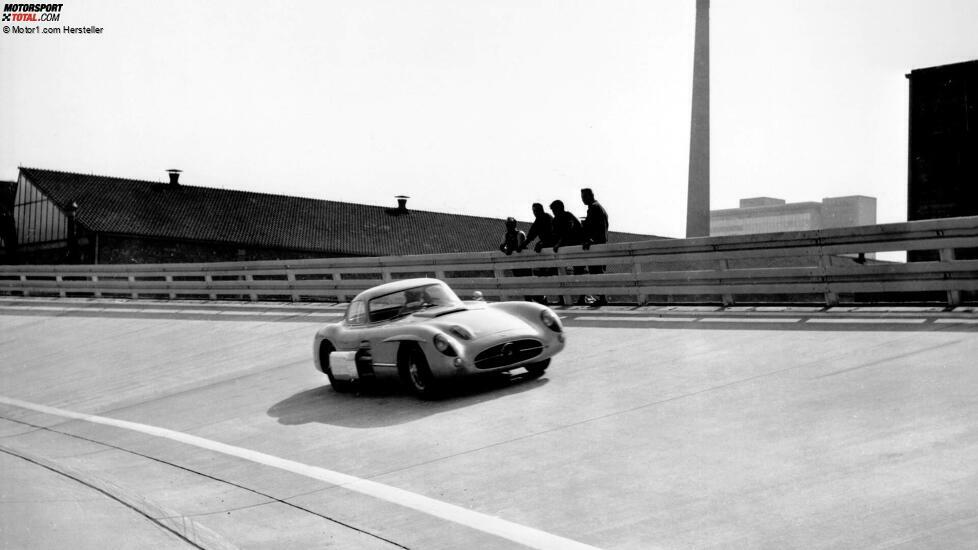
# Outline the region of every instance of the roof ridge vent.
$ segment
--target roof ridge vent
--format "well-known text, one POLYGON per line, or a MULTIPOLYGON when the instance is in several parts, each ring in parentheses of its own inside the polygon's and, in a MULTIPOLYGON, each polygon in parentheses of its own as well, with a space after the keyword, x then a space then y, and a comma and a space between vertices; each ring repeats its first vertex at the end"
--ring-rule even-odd
POLYGON ((407 200, 411 197, 404 195, 397 195, 395 197, 398 203, 397 210, 399 214, 407 213, 407 200))
POLYGON ((169 176, 169 181, 170 185, 177 186, 179 185, 179 177, 183 170, 177 169, 166 169, 169 176))

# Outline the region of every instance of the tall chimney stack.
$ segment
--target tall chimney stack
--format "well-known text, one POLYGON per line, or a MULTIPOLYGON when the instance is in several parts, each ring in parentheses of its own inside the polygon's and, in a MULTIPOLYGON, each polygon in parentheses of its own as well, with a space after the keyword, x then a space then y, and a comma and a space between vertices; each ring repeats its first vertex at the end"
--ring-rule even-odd
POLYGON ((696 11, 694 49, 692 107, 689 159, 686 238, 710 236, 710 117, 709 22, 710 0, 696 0, 696 11))
POLYGON ((169 177, 169 184, 175 186, 179 185, 179 176, 182 171, 178 169, 169 169, 167 170, 169 177))

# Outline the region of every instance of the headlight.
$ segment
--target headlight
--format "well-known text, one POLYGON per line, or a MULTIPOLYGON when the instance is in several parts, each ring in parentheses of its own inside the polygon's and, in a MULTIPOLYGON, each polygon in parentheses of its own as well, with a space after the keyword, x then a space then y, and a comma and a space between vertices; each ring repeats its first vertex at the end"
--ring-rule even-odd
POLYGON ((555 332, 562 332, 562 327, 558 317, 551 309, 546 309, 540 312, 540 317, 542 322, 546 327, 555 332))
POLYGON ((458 355, 445 336, 441 334, 436 334, 433 340, 434 345, 437 350, 443 354, 449 356, 454 356, 458 355))

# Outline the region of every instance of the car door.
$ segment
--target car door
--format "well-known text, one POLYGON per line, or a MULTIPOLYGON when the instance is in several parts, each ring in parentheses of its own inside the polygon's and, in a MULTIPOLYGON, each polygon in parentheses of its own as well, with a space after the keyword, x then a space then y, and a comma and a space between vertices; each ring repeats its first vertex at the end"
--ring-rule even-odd
POLYGON ((350 304, 341 330, 336 333, 334 345, 337 349, 343 351, 352 351, 358 347, 363 329, 368 321, 364 302, 360 300, 356 300, 350 304))
POLYGON ((375 373, 379 376, 397 376, 397 353, 400 343, 384 341, 401 332, 405 322, 410 322, 402 313, 407 302, 404 290, 371 299, 367 304, 367 315, 371 320, 364 328, 366 334, 362 335, 363 340, 369 342, 372 364, 375 373))
POLYGON ((344 321, 344 330, 337 335, 337 348, 346 351, 356 351, 355 360, 359 378, 369 378, 374 376, 371 339, 369 335, 373 332, 364 302, 358 300, 351 303, 344 321))

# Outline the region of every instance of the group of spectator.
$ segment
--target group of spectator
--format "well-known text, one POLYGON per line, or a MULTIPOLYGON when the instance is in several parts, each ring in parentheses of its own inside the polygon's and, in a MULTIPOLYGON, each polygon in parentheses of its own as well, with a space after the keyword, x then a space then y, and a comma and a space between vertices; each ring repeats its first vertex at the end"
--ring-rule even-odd
MULTIPOLYGON (((572 213, 567 210, 562 200, 555 200, 549 205, 552 215, 545 211, 542 204, 536 202, 532 206, 534 220, 527 234, 519 230, 515 218, 509 217, 506 221, 506 231, 499 249, 508 255, 527 249, 535 239, 534 251, 538 253, 545 248, 550 248, 557 253, 561 247, 580 245, 586 251, 594 244, 606 244, 609 224, 607 212, 595 198, 591 188, 583 188, 581 192, 581 200, 587 207, 586 217, 581 221, 572 213)), ((599 274, 605 272, 605 266, 592 265, 590 266, 574 266, 573 274, 599 274)), ((576 305, 604 305, 608 303, 605 295, 595 297, 581 296, 576 305)), ((558 274, 558 268, 539 268, 531 270, 533 275, 542 276, 550 276, 558 274)), ((525 276, 530 274, 530 270, 517 269, 513 271, 515 276, 525 276)), ((538 296, 527 299, 545 302, 545 297, 538 296)))

